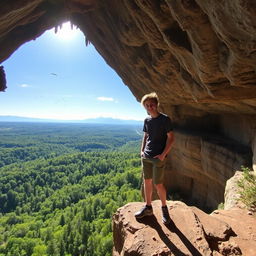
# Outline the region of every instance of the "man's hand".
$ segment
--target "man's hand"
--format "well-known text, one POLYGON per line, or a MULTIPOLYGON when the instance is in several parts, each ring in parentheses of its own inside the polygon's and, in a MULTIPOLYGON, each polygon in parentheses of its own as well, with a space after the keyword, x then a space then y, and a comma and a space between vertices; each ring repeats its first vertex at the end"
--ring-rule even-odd
POLYGON ((166 156, 162 154, 158 154, 160 155, 157 155, 153 158, 156 158, 160 160, 161 161, 163 161, 164 160, 166 156))
POLYGON ((173 143, 174 139, 173 132, 171 131, 167 133, 167 137, 166 144, 164 151, 160 154, 155 156, 154 158, 158 158, 159 160, 163 161, 169 152, 173 143))

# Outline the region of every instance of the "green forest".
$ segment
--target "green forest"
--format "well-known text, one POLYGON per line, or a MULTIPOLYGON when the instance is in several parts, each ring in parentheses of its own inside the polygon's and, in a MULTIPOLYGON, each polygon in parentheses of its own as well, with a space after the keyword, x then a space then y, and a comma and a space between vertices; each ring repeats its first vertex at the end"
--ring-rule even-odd
POLYGON ((139 150, 142 130, 141 126, 123 125, 71 124, 31 123, 2 123, 0 125, 0 256, 69 256, 112 255, 112 216, 118 208, 129 202, 142 200, 140 191, 141 177, 139 150))

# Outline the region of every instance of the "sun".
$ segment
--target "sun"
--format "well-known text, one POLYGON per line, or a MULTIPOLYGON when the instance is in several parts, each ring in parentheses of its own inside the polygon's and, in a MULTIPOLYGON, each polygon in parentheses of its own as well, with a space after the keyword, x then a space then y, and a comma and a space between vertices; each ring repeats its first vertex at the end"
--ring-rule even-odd
MULTIPOLYGON (((66 41, 70 41, 75 39, 81 32, 77 27, 73 25, 68 21, 57 27, 57 31, 56 36, 59 40, 66 41)), ((56 28, 55 31, 56 33, 56 28)))

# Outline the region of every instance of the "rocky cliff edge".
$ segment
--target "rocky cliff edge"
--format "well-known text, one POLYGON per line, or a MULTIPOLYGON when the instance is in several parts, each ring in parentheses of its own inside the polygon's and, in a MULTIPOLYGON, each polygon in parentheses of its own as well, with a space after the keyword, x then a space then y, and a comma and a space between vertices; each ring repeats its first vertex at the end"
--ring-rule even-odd
POLYGON ((207 214, 195 207, 191 207, 179 201, 168 201, 168 208, 172 221, 170 225, 166 226, 161 222, 161 202, 157 200, 153 202, 154 215, 147 217, 140 221, 135 219, 134 213, 140 209, 144 203, 136 202, 128 204, 118 209, 113 218, 113 229, 114 241, 113 256, 123 255, 142 256, 170 255, 181 256, 189 255, 196 256, 202 255, 206 256, 229 255, 237 255, 252 256, 256 255, 256 219, 254 215, 249 215, 246 210, 238 208, 233 208, 229 210, 216 210, 211 214, 207 214))

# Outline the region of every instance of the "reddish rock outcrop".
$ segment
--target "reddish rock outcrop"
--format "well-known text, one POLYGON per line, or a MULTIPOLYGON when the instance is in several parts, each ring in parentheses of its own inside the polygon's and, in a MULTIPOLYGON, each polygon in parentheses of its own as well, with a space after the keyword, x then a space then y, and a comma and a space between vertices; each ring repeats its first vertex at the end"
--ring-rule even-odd
MULTIPOLYGON (((169 159, 166 179, 168 187, 181 192, 203 208, 214 209, 223 200, 225 181, 232 176, 241 164, 256 167, 256 76, 255 72, 256 60, 256 21, 255 17, 256 5, 255 0, 160 0, 110 0, 106 1, 94 0, 10 0, 1 1, 0 17, 0 63, 8 58, 20 45, 41 35, 45 30, 56 27, 64 21, 69 20, 84 32, 86 45, 90 41, 106 61, 120 76, 138 100, 146 93, 156 91, 160 98, 162 110, 171 116, 175 123, 175 144, 169 159)), ((6 88, 2 84, 0 90, 6 88)))
POLYGON ((190 207, 183 203, 178 201, 168 202, 169 211, 172 221, 170 225, 166 226, 162 224, 161 219, 160 201, 153 201, 154 216, 146 217, 142 221, 137 221, 133 214, 142 207, 144 203, 130 203, 119 209, 113 217, 114 246, 113 253, 114 256, 125 255, 142 255, 146 256, 153 255, 174 255, 178 256, 187 255, 196 256, 202 255, 206 256, 229 255, 238 255, 251 256, 255 255, 256 247, 256 221, 255 217, 248 215, 246 211, 241 209, 234 209, 230 211, 221 210, 215 211, 210 215, 207 214, 195 207, 190 207))

